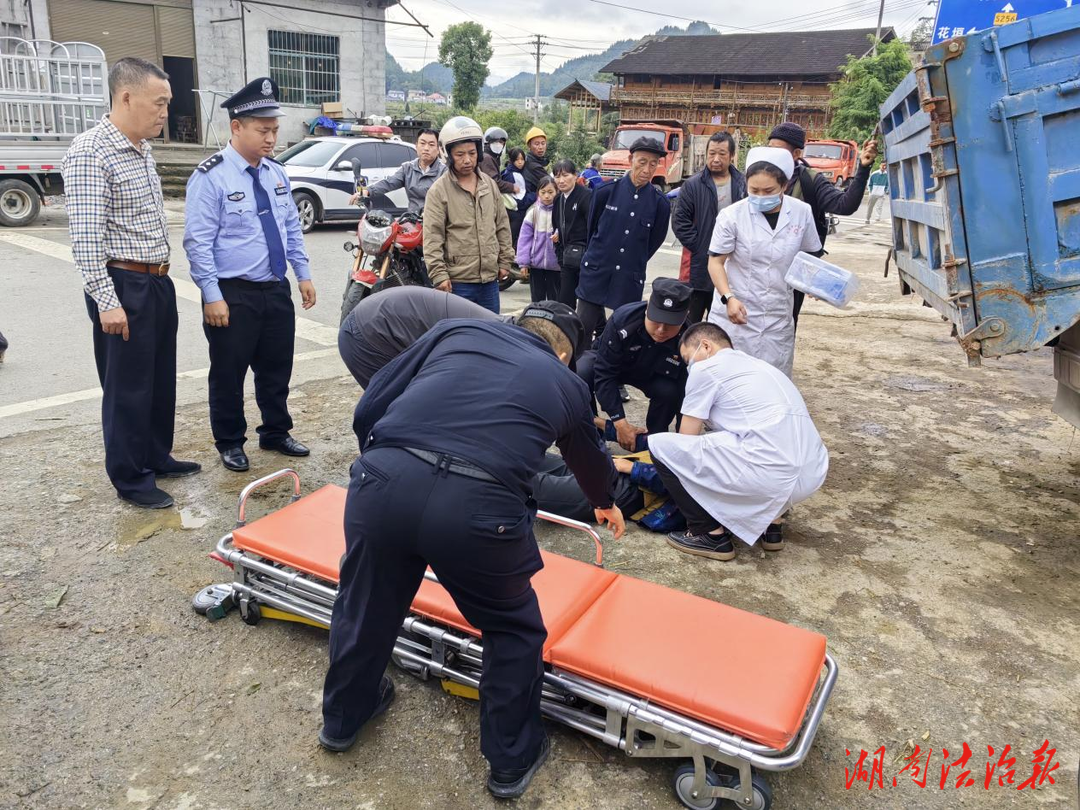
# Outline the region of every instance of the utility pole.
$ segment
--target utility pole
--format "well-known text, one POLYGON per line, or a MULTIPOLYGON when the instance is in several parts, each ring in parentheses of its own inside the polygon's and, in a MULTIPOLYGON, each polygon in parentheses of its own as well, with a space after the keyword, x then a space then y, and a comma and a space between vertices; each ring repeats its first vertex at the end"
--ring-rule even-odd
POLYGON ((540 80, 541 61, 542 53, 541 49, 542 43, 542 39, 541 35, 536 35, 535 50, 535 57, 536 61, 535 74, 534 97, 533 118, 534 125, 538 122, 539 116, 540 80))
POLYGON ((880 0, 879 11, 876 32, 871 53, 871 56, 876 56, 877 48, 879 40, 880 40, 885 0, 880 0))

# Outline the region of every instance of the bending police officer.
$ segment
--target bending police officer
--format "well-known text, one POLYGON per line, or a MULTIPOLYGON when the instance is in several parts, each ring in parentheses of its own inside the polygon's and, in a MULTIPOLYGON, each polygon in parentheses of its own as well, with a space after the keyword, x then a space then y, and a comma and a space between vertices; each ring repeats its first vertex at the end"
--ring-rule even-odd
POLYGON ((542 649, 546 633, 530 579, 543 565, 531 528, 536 514, 530 483, 551 443, 556 443, 602 522, 609 522, 616 538, 624 532, 623 516, 613 502, 614 469, 593 425, 586 387, 567 367, 582 333, 574 315, 522 318, 520 326, 468 320, 446 320, 375 375, 357 407, 353 425, 364 451, 352 468, 345 514, 346 548, 331 625, 330 664, 324 689, 322 747, 341 752, 353 745, 363 724, 387 709, 394 696, 393 684, 384 673, 409 606, 429 564, 467 621, 483 633, 485 651, 480 689, 481 750, 491 766, 488 788, 496 797, 519 797, 548 756, 549 744, 541 723, 542 649), (439 403, 438 419, 431 419, 432 403, 439 403))
POLYGON ((628 304, 615 310, 594 350, 584 354, 578 364, 578 373, 589 386, 614 425, 619 444, 629 452, 637 451, 637 436, 645 433, 654 434, 666 431, 677 416, 682 402, 687 370, 679 353, 679 338, 684 330, 691 299, 691 288, 673 279, 661 278, 655 281, 649 301, 628 304), (645 430, 630 423, 624 411, 619 387, 630 384, 642 391, 649 400, 645 430))

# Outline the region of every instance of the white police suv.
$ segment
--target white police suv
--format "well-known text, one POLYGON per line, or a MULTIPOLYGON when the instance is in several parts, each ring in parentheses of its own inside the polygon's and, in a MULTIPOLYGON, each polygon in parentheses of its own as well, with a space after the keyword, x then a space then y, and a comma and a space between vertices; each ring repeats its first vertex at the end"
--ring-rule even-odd
MULTIPOLYGON (((304 234, 309 232, 316 223, 359 221, 360 209, 348 202, 355 189, 351 160, 359 158, 369 186, 393 173, 404 163, 416 158, 416 151, 413 145, 396 138, 390 139, 367 137, 325 136, 305 139, 280 154, 277 159, 286 168, 304 234)), ((406 210, 408 203, 404 188, 385 195, 373 195, 368 202, 368 207, 385 210, 394 216, 406 210)))

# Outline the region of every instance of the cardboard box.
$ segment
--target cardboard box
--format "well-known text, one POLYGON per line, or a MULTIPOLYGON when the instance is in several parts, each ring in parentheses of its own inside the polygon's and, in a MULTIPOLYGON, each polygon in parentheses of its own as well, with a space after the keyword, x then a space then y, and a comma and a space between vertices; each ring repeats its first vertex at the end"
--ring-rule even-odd
POLYGON ((321 111, 324 116, 331 118, 341 118, 343 115, 343 106, 341 102, 324 102, 321 106, 321 111))

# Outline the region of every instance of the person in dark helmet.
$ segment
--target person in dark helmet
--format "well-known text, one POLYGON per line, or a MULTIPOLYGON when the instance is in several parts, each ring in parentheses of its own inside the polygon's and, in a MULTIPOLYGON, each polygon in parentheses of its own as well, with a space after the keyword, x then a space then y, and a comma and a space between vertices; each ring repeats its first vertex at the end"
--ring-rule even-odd
POLYGON ((495 180, 500 192, 513 195, 519 193, 520 187, 502 178, 502 161, 508 137, 506 131, 498 127, 489 127, 484 134, 484 146, 479 169, 494 180, 495 180))

